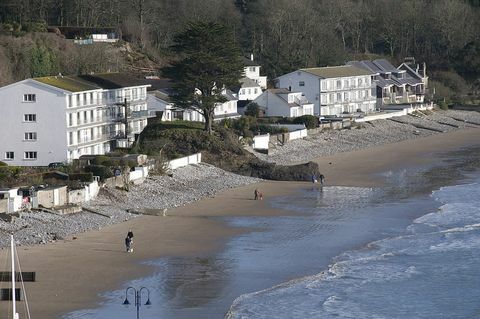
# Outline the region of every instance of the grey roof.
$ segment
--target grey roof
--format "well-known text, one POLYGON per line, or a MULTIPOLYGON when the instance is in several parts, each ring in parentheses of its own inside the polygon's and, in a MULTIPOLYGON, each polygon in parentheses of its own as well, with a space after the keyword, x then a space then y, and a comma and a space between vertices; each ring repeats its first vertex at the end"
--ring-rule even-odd
POLYGON ((260 87, 260 85, 254 80, 247 77, 245 77, 239 80, 239 81, 241 85, 241 88, 250 87, 260 87))
POLYGON ((234 94, 231 90, 227 89, 224 93, 221 94, 226 98, 227 98, 228 101, 232 101, 237 100, 237 99, 234 94))
POLYGON ((399 86, 408 85, 415 86, 423 83, 417 79, 412 77, 409 75, 403 78, 399 78, 399 74, 406 72, 394 67, 390 62, 385 59, 378 59, 373 61, 366 60, 360 61, 351 61, 346 64, 352 65, 372 72, 380 75, 384 75, 389 74, 391 78, 387 79, 379 75, 376 80, 377 86, 384 88, 391 86, 399 86))

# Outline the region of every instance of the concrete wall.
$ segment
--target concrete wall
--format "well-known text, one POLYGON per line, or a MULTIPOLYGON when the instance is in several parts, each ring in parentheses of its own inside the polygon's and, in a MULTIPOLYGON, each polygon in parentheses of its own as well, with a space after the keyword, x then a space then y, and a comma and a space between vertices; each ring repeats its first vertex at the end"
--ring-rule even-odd
POLYGON ((364 122, 377 120, 381 119, 385 119, 394 117, 406 115, 408 113, 406 108, 403 110, 397 111, 367 116, 360 118, 355 119, 355 122, 359 123, 364 122))
POLYGON ((268 134, 262 135, 257 135, 253 137, 253 149, 260 149, 264 150, 269 148, 270 134, 266 133, 268 134))
POLYGON ((0 213, 5 213, 9 212, 8 207, 8 199, 1 199, 0 202, 0 213))
POLYGON ((97 181, 95 181, 85 186, 81 189, 72 190, 68 192, 68 203, 71 204, 82 204, 91 200, 95 198, 98 194, 99 190, 99 186, 97 181))
POLYGON ((135 170, 130 172, 129 176, 129 180, 132 181, 143 179, 147 177, 148 177, 149 171, 148 167, 135 167, 135 170))
POLYGON ((62 187, 45 189, 37 191, 38 205, 47 208, 52 208, 56 206, 62 206, 68 204, 67 185, 62 187))
POLYGON ((201 153, 197 153, 186 157, 179 158, 171 161, 169 161, 168 165, 169 169, 174 169, 192 164, 196 164, 201 163, 201 153))
POLYGON ((307 129, 305 128, 300 130, 294 131, 289 133, 289 141, 302 138, 307 137, 307 129))

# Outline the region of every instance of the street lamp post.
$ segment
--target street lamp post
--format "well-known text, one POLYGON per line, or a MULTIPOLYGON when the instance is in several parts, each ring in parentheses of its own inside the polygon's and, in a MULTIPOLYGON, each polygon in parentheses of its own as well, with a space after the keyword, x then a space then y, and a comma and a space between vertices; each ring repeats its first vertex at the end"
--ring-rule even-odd
POLYGON ((138 290, 133 287, 128 287, 125 292, 126 297, 124 303, 123 301, 123 305, 129 305, 130 303, 128 299, 128 292, 129 290, 133 290, 134 294, 135 301, 134 301, 136 308, 136 318, 139 319, 139 309, 141 305, 141 294, 143 290, 146 290, 147 294, 147 302, 144 304, 148 306, 152 304, 151 303, 149 298, 150 292, 148 288, 144 287, 142 287, 138 290))

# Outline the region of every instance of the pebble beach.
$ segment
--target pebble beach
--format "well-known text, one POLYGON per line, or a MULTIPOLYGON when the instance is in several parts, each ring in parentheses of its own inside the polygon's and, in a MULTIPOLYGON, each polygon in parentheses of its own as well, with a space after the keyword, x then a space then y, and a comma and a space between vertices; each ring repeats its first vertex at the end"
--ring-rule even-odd
MULTIPOLYGON (((6 247, 9 243, 9 234, 14 233, 17 245, 34 245, 60 240, 91 230, 97 230, 110 225, 130 220, 146 210, 157 210, 168 215, 168 209, 186 205, 207 197, 212 197, 224 190, 260 182, 261 179, 238 175, 220 169, 208 164, 199 164, 176 169, 172 176, 150 176, 141 184, 132 186, 129 192, 116 189, 103 188, 96 200, 83 205, 87 209, 82 212, 68 215, 59 215, 43 212, 22 213, 11 222, 0 221, 0 247, 6 247)), ((340 130, 329 130, 310 135, 304 139, 292 141, 282 146, 277 146, 268 154, 255 154, 261 159, 283 165, 290 165, 309 161, 315 158, 423 137, 466 128, 480 128, 480 112, 473 112, 449 110, 429 112, 425 114, 409 115, 383 120, 361 123, 352 129, 340 130)))

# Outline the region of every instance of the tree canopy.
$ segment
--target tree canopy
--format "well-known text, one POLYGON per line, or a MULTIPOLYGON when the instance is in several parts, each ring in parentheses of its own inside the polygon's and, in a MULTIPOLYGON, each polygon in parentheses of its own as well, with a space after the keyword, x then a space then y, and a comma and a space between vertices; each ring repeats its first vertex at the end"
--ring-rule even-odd
POLYGON ((164 75, 172 80, 174 92, 172 99, 176 107, 187 110, 196 110, 205 118, 205 130, 211 134, 214 110, 217 105, 227 100, 224 94, 226 88, 238 86, 243 70, 243 64, 239 47, 234 40, 233 34, 226 26, 212 22, 193 22, 188 25, 187 29, 174 37, 174 43, 171 49, 177 54, 179 59, 161 70, 164 75))

